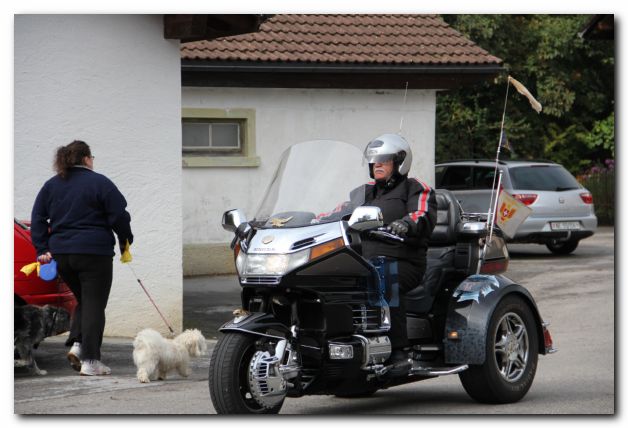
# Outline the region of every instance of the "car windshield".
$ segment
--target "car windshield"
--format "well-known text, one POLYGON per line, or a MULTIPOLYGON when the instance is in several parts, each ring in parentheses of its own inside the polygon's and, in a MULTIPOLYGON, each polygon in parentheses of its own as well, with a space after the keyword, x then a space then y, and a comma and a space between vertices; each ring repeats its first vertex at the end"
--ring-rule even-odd
POLYGON ((360 204, 359 197, 363 202, 363 186, 369 181, 368 166, 362 161, 363 155, 361 150, 351 144, 330 140, 317 140, 296 144, 290 147, 282 154, 279 164, 263 197, 259 208, 252 222, 255 227, 268 228, 278 228, 299 227, 312 224, 336 221, 351 213, 350 194, 354 189, 352 201, 354 206, 360 204))
POLYGON ((581 188, 576 179, 566 170, 563 167, 555 165, 534 165, 530 166, 515 167, 509 169, 511 179, 514 190, 562 191, 571 190, 581 188))

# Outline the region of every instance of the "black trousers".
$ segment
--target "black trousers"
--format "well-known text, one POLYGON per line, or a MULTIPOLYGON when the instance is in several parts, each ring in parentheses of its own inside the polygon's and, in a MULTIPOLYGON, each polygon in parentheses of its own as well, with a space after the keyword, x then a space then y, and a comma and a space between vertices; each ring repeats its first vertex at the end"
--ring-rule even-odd
POLYGON ((105 324, 105 310, 108 300, 112 283, 113 263, 113 256, 74 254, 57 254, 53 256, 57 263, 57 271, 72 291, 78 302, 71 323, 69 338, 66 342, 66 346, 70 346, 75 342, 81 343, 82 355, 83 360, 91 359, 100 360, 100 350, 102 343, 105 324))
POLYGON ((425 272, 425 266, 419 266, 403 260, 398 260, 399 303, 397 307, 390 307, 391 323, 391 328, 388 335, 391 342, 391 349, 400 349, 408 346, 407 329, 405 302, 405 294, 409 291, 418 286, 425 272))

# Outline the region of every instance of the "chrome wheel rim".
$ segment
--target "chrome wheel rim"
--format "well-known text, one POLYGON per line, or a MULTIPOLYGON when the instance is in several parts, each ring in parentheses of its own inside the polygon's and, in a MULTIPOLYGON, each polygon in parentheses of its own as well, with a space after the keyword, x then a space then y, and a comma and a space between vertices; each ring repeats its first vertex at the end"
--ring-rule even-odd
POLYGON ((494 356, 497 368, 502 378, 506 381, 512 383, 517 382, 523 375, 528 364, 529 352, 529 341, 526 327, 522 319, 515 313, 509 312, 500 319, 497 325, 497 330, 495 335, 494 356))

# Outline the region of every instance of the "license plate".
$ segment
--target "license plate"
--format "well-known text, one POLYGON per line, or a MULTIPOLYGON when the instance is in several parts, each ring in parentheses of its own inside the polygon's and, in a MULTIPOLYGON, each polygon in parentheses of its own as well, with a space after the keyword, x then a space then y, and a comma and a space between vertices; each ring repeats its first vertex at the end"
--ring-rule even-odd
POLYGON ((551 221, 550 226, 552 230, 560 230, 558 231, 567 230, 578 230, 582 229, 580 222, 576 221, 572 221, 574 222, 552 222, 551 221))

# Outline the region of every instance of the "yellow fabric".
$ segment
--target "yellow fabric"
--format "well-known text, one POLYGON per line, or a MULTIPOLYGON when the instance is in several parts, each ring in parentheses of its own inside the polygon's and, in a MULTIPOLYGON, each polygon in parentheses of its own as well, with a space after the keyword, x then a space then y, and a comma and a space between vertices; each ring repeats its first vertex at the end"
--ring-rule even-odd
POLYGON ((128 241, 127 239, 124 250, 119 260, 123 263, 128 263, 132 261, 132 256, 130 252, 130 245, 128 241))
POLYGON ((37 274, 39 277, 40 267, 40 263, 38 262, 33 262, 35 263, 28 264, 22 267, 20 270, 22 272, 27 276, 31 274, 33 271, 37 270, 37 274))

